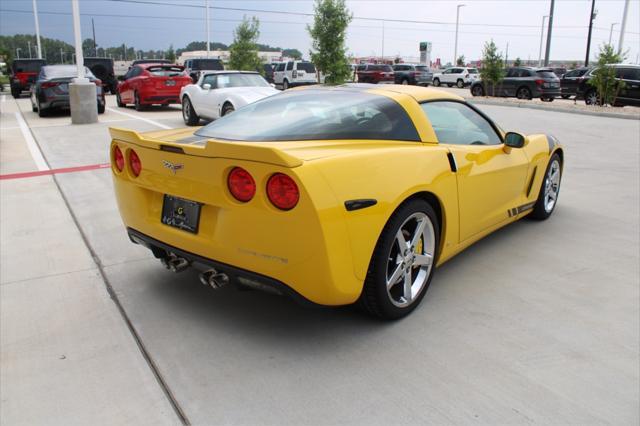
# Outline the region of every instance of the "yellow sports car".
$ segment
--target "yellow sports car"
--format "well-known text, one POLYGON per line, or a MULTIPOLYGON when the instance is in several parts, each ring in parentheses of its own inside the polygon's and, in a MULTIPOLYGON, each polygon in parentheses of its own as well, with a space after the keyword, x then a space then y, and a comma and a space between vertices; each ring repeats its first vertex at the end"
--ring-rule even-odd
POLYGON ((423 298, 436 267, 484 236, 525 216, 546 220, 556 207, 564 161, 562 148, 553 136, 505 133, 483 113, 453 94, 431 88, 355 84, 335 87, 311 87, 287 91, 249 105, 204 127, 142 133, 112 128, 111 156, 114 185, 119 208, 131 241, 148 247, 169 270, 180 271, 190 266, 201 269, 200 281, 215 288, 231 283, 292 296, 299 300, 324 305, 343 305, 358 302, 370 313, 385 318, 399 318, 411 312, 423 298))

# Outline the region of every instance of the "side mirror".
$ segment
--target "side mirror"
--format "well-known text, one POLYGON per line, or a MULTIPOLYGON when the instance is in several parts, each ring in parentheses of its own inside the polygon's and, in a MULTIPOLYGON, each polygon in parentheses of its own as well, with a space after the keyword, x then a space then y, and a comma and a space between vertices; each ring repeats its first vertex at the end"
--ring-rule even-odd
POLYGON ((209 83, 202 85, 203 90, 210 91, 212 87, 211 84, 207 84, 209 83))
POLYGON ((521 148, 524 146, 525 142, 525 137, 522 135, 518 133, 514 132, 508 132, 505 136, 504 142, 506 146, 513 148, 521 148))

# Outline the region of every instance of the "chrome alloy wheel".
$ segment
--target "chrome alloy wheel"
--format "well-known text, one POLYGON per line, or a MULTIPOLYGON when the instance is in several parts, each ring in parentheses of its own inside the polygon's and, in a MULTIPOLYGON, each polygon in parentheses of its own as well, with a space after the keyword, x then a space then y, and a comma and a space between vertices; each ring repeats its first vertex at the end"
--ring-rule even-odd
POLYGON ((425 213, 417 212, 408 217, 399 228, 388 256, 386 272, 386 288, 390 300, 395 306, 404 307, 411 305, 423 289, 429 277, 433 263, 435 248, 435 234, 433 225, 429 217, 425 213))
POLYGON ((182 108, 183 119, 185 122, 189 121, 191 114, 191 105, 187 98, 183 101, 182 108))
POLYGON ((555 158, 549 168, 547 175, 545 178, 544 189, 544 207, 546 212, 549 213, 553 210, 557 199, 560 185, 560 162, 555 158))

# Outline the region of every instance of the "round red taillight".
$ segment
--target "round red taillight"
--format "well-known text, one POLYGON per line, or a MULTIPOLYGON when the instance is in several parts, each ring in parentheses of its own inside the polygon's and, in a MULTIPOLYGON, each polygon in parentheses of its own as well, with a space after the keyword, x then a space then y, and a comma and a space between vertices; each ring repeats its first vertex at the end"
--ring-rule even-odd
POLYGON ((295 207, 299 200, 299 190, 297 185, 293 179, 286 175, 281 173, 276 173, 270 177, 267 183, 267 194, 269 199, 273 204, 273 205, 282 210, 289 210, 295 207))
POLYGON ((129 155, 129 163, 131 170, 132 174, 136 177, 138 177, 139 176, 142 169, 142 166, 141 161, 137 154, 134 150, 130 150, 129 155))
POLYGON ((124 168, 125 162, 123 154, 120 148, 116 145, 114 149, 113 156, 114 161, 116 168, 119 172, 122 172, 124 168))
POLYGON ((228 179, 227 181, 229 190, 233 196, 233 197, 242 202, 248 202, 254 197, 256 190, 256 185, 254 180, 249 172, 239 167, 234 167, 228 175, 228 179))

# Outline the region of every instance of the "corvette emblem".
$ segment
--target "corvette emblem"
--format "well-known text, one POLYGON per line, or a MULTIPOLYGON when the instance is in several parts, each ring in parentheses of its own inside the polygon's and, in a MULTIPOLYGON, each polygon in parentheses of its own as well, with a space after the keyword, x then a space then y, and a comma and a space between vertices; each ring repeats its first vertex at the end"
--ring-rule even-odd
POLYGON ((181 164, 175 164, 165 160, 163 160, 163 166, 169 169, 174 173, 172 174, 176 174, 177 171, 183 169, 185 165, 181 164))

